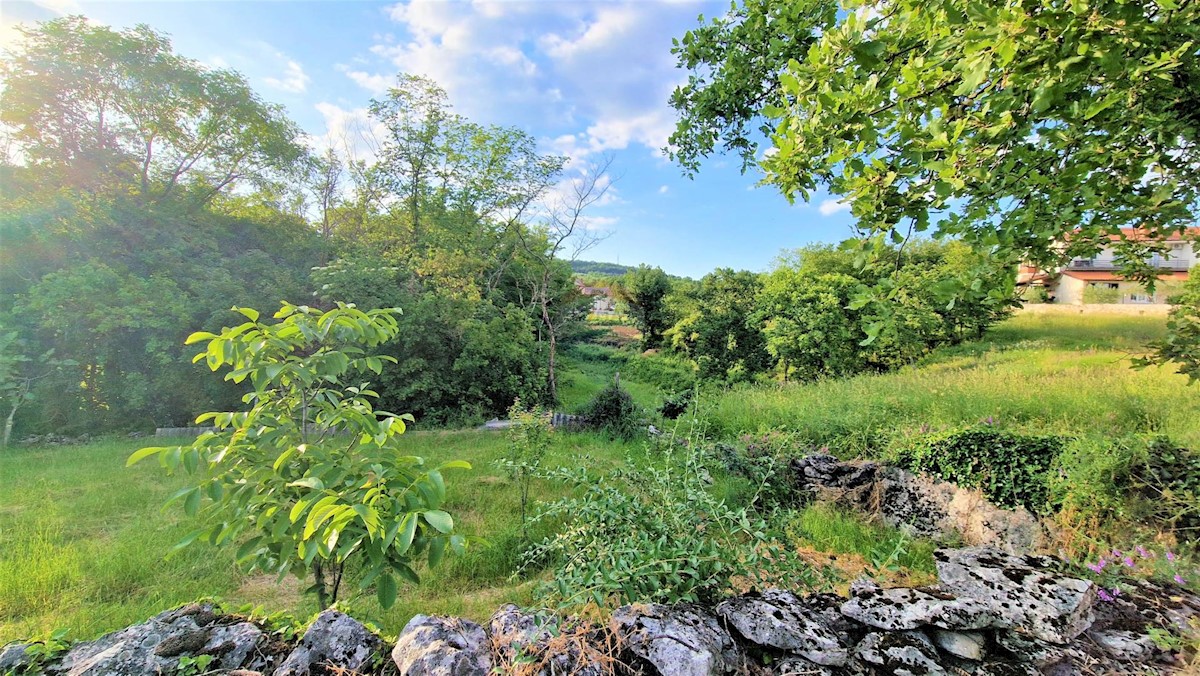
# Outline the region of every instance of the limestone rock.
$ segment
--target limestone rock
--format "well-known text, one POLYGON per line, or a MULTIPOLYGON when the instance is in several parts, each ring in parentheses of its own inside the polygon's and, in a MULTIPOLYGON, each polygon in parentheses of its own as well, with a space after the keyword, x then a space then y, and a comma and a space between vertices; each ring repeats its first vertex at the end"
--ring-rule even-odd
POLYGON ((909 588, 892 588, 865 592, 846 601, 841 608, 842 613, 848 617, 873 627, 890 631, 912 630, 925 626, 935 626, 943 629, 968 630, 1008 626, 1002 616, 987 604, 971 598, 962 598, 909 588))
POLYGON ((463 619, 416 615, 404 627, 391 654, 401 676, 486 676, 492 672, 491 654, 487 635, 481 626, 463 619))
POLYGON ((827 666, 844 666, 849 653, 841 644, 837 636, 811 611, 806 608, 796 596, 787 591, 768 590, 760 594, 748 594, 727 600, 717 605, 716 612, 745 639, 758 645, 799 655, 816 664, 827 666))
POLYGON ((612 615, 621 644, 646 667, 648 673, 663 676, 703 676, 738 673, 744 659, 741 649, 717 619, 688 604, 669 606, 650 604, 620 607, 612 615))
POLYGON ((1131 631, 1114 630, 1100 631, 1091 630, 1086 635, 1113 658, 1121 661, 1143 663, 1149 662, 1159 651, 1152 639, 1147 634, 1138 634, 1131 631))
POLYGON ((1039 521, 1025 509, 1002 509, 988 502, 980 492, 893 467, 870 462, 841 462, 827 454, 815 454, 791 461, 790 469, 792 480, 800 491, 815 499, 834 502, 878 518, 892 526, 904 527, 922 536, 941 536, 956 534, 969 544, 996 546, 1011 552, 1029 551, 1044 542, 1044 531, 1039 521))
POLYGON ((519 660, 523 660, 524 672, 547 676, 555 674, 571 674, 579 676, 600 676, 606 672, 605 665, 612 665, 614 659, 607 647, 599 627, 575 618, 562 618, 552 613, 537 613, 527 612, 512 604, 507 604, 495 612, 488 623, 492 652, 496 659, 495 669, 508 674, 519 660))
POLYGON ((1038 638, 1057 644, 1065 644, 1090 627, 1094 619, 1092 609, 1097 595, 1092 582, 1067 576, 1054 570, 1056 560, 1045 557, 1015 557, 991 548, 981 547, 953 550, 942 549, 934 552, 940 588, 963 597, 969 597, 989 605, 996 613, 1016 626, 1038 638))
POLYGON ((975 661, 982 661, 986 654, 987 641, 984 635, 978 632, 962 632, 937 629, 931 631, 931 637, 935 645, 950 654, 960 658, 975 661))
POLYGON ((936 649, 931 641, 923 633, 916 631, 905 631, 901 632, 879 632, 868 634, 858 646, 856 655, 864 661, 882 667, 886 673, 901 676, 930 676, 948 673, 941 663, 936 649))
POLYGON ((839 673, 830 667, 817 664, 801 657, 790 657, 771 662, 769 666, 770 673, 779 676, 834 676, 839 673))
POLYGON ((298 644, 274 672, 272 676, 305 676, 322 673, 329 667, 357 671, 369 666, 374 658, 380 653, 383 646, 382 641, 355 619, 341 612, 329 609, 321 612, 313 622, 298 644))
POLYGON ((109 676, 175 672, 181 656, 211 655, 213 659, 209 668, 228 670, 243 668, 260 670, 270 666, 262 648, 266 638, 261 629, 247 621, 228 626, 218 623, 219 617, 210 605, 193 604, 159 614, 146 622, 106 635, 94 641, 78 644, 69 651, 58 664, 47 667, 47 673, 75 676, 109 676))
POLYGON ((31 661, 24 650, 33 644, 27 643, 12 643, 0 648, 0 674, 4 674, 25 668, 31 661))

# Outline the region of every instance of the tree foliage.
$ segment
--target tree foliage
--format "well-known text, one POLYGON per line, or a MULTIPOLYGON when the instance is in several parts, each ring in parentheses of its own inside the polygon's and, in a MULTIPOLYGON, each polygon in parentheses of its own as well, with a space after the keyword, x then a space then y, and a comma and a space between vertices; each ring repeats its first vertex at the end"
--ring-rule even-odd
POLYGON ((708 378, 743 380, 765 370, 768 360, 762 328, 753 316, 762 284, 759 276, 748 271, 736 271, 726 268, 720 268, 701 279, 694 291, 693 312, 681 318, 668 332, 672 347, 685 354, 695 362, 701 375, 708 378))
POLYGON ((12 128, 16 144, 32 163, 47 168, 54 178, 76 188, 96 190, 128 186, 135 188, 143 199, 159 202, 183 191, 191 191, 195 202, 203 203, 237 182, 264 185, 291 171, 306 158, 299 128, 283 115, 281 107, 263 102, 239 74, 225 70, 209 70, 173 52, 169 40, 143 24, 121 32, 89 23, 83 16, 69 16, 22 29, 26 42, 0 68, 5 87, 0 95, 0 121, 12 128))
POLYGON ((182 470, 193 479, 167 502, 181 502, 187 516, 203 518, 205 525, 186 536, 181 546, 200 540, 216 545, 240 543, 236 559, 251 570, 315 577, 314 588, 322 607, 336 601, 348 561, 361 560, 360 587, 374 586, 379 601, 385 609, 395 603, 398 576, 417 583, 416 563, 422 559, 435 566, 449 549, 462 552, 466 539, 453 533, 453 518, 440 508, 447 492, 441 471, 471 466, 458 460, 430 469, 420 457, 401 455, 394 444, 412 417, 375 409, 372 402, 379 395, 357 377, 380 374, 389 358, 366 353, 393 338, 399 329, 394 308, 364 312, 344 304, 326 312, 284 303, 273 322, 261 321, 257 310, 236 308, 248 321, 218 333, 198 332, 188 336, 187 344, 207 343, 194 361, 204 361, 213 372, 228 367, 227 380, 250 383, 252 391, 244 397, 248 410, 204 413, 196 422, 210 422, 217 431, 203 433, 188 447, 149 447, 132 454, 129 464, 154 456, 170 472, 182 470))
POLYGON ((652 267, 643 264, 625 274, 616 287, 618 296, 627 306, 637 328, 641 331, 643 349, 651 349, 659 346, 665 330, 671 326, 672 316, 665 299, 671 288, 670 278, 660 268, 652 267))
POLYGON ((981 0, 850 2, 794 0, 781 3, 736 3, 729 15, 688 33, 675 48, 680 64, 694 73, 671 101, 683 114, 673 139, 677 159, 689 170, 721 140, 748 158, 754 147, 749 124, 770 119, 772 149, 760 161, 767 179, 790 198, 807 198, 820 187, 848 201, 864 237, 901 243, 917 232, 956 237, 1008 264, 1027 259, 1046 266, 1065 257, 1094 254, 1115 235, 1127 273, 1150 280, 1154 274, 1141 261, 1161 244, 1157 235, 1181 231, 1196 218, 1200 180, 1200 58, 1200 5, 1172 0, 1079 2, 1051 0, 998 4, 981 0), (1147 237, 1125 238, 1120 230, 1138 227, 1147 237))

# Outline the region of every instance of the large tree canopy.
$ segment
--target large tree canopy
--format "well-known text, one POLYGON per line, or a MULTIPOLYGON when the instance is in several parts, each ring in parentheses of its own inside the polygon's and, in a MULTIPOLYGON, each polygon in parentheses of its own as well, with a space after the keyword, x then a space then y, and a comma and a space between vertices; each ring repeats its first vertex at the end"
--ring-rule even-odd
POLYGON ((722 18, 689 33, 675 46, 680 63, 694 74, 671 100, 682 114, 669 151, 689 171, 717 147, 717 141, 751 159, 757 155, 756 128, 768 125, 772 147, 759 155, 766 178, 792 200, 823 188, 849 202, 863 235, 899 243, 919 232, 958 237, 1005 260, 1025 259, 1049 265, 1065 256, 1091 254, 1115 235, 1129 272, 1148 278, 1153 272, 1139 265, 1159 233, 1183 231, 1197 217, 1200 180, 1200 3, 1183 0, 1007 0, 882 0, 870 3, 844 0, 790 0, 770 3, 748 0, 722 18), (1147 237, 1121 237, 1122 228, 1140 228, 1147 237))
POLYGON ((82 16, 68 16, 24 29, 25 42, 0 64, 0 117, 28 163, 51 170, 55 180, 67 186, 99 191, 130 185, 146 200, 159 202, 187 189, 194 191, 194 202, 206 203, 222 190, 242 181, 260 186, 302 166, 307 154, 301 142, 302 131, 284 115, 281 107, 263 102, 236 71, 211 70, 173 52, 169 39, 144 25, 122 31, 88 23, 82 16))

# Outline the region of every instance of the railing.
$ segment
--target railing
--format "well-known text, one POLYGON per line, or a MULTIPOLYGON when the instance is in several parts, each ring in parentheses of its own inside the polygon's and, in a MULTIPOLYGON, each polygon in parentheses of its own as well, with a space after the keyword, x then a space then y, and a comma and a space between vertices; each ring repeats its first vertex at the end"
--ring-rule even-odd
MULTIPOLYGON (((1115 270, 1120 268, 1121 264, 1114 259, 1093 258, 1089 259, 1078 258, 1072 260, 1066 268, 1073 270, 1115 270)), ((1189 261, 1179 258, 1167 259, 1157 256, 1147 259, 1147 263, 1158 269, 1181 271, 1186 271, 1189 267, 1189 261)))

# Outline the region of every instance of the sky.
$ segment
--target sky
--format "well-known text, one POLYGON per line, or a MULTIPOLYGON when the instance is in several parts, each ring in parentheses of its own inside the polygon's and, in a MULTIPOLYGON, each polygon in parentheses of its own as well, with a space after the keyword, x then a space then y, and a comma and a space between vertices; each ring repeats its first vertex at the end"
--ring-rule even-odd
POLYGON ((209 66, 239 70, 264 99, 281 104, 310 135, 313 147, 350 147, 364 155, 360 132, 373 126, 366 111, 372 97, 381 97, 401 72, 431 77, 446 90, 455 111, 478 123, 518 127, 537 139, 543 152, 569 156, 571 171, 579 171, 610 155, 612 185, 606 199, 587 215, 590 229, 607 236, 581 259, 658 266, 670 273, 698 278, 718 267, 764 271, 782 251, 814 242, 837 242, 851 235, 849 208, 824 194, 816 193, 809 202, 790 205, 773 186, 759 186, 756 172, 741 173, 740 158, 713 156, 691 180, 661 152, 677 118, 667 99, 688 74, 676 68, 671 42, 698 24, 698 16, 715 17, 728 10, 728 3, 655 0, 584 2, 573 0, 497 1, 415 0, 410 2, 324 1, 178 1, 0 0, 0 40, 10 48, 18 36, 14 26, 69 14, 83 14, 96 23, 123 28, 143 23, 168 36, 177 52, 209 66))

